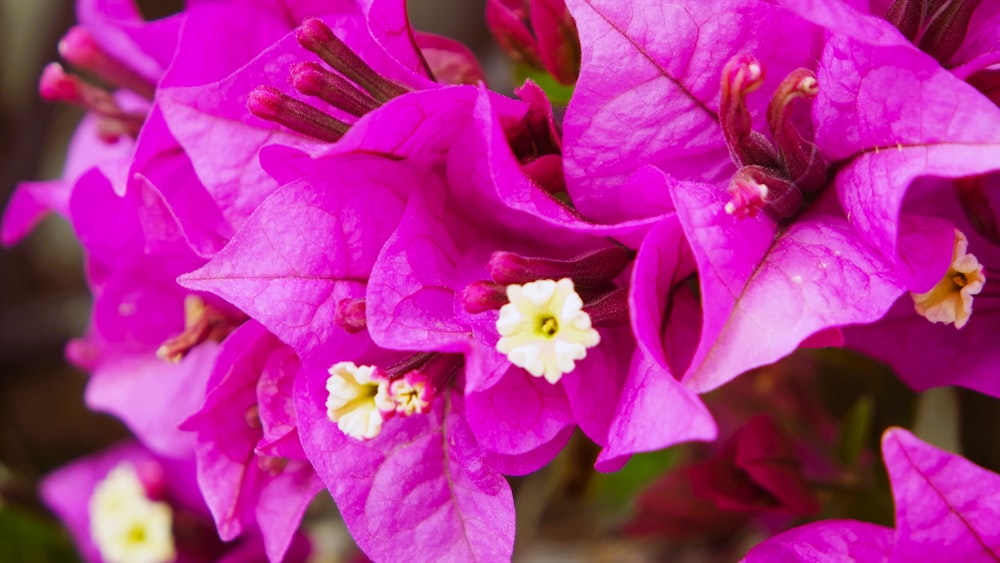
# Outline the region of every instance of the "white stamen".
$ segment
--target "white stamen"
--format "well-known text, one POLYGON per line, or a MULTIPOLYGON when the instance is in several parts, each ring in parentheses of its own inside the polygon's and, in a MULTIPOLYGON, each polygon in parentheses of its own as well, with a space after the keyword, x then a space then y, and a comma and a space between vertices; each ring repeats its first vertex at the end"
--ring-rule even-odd
POLYGON ((558 382, 562 375, 575 370, 575 361, 586 358, 586 350, 597 345, 601 339, 599 333, 593 329, 589 315, 582 310, 583 301, 575 291, 572 279, 565 278, 558 281, 550 280, 541 280, 522 285, 513 284, 507 287, 508 303, 500 309, 496 327, 502 337, 496 345, 497 350, 505 354, 514 365, 521 367, 536 377, 543 377, 552 384, 558 382))
POLYGON ((330 376, 327 381, 326 388, 329 394, 326 403, 328 417, 332 422, 336 422, 341 431, 347 435, 359 440, 372 439, 380 433, 383 421, 382 411, 394 409, 394 404, 388 396, 388 381, 378 376, 373 366, 358 366, 352 362, 339 362, 329 369, 330 376))
POLYGON ((134 468, 126 462, 116 467, 96 486, 89 503, 90 527, 92 537, 103 559, 109 563, 164 563, 174 560, 176 556, 172 533, 172 513, 168 503, 151 501, 147 496, 134 468))
POLYGON ((980 293, 986 281, 983 269, 974 255, 967 253, 968 241, 963 233, 956 230, 955 242, 952 263, 944 277, 930 291, 919 294, 911 293, 917 313, 923 316, 932 322, 951 324, 960 329, 968 322, 971 316, 974 296, 980 293))

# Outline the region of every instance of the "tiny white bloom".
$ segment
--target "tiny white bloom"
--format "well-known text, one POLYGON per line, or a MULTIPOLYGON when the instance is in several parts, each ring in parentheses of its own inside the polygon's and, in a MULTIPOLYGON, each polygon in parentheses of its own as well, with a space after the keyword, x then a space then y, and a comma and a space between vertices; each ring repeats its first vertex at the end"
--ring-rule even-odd
POLYGON ((125 462, 114 468, 95 488, 89 503, 91 535, 103 559, 109 563, 164 563, 174 560, 176 555, 172 533, 172 511, 167 503, 150 500, 134 468, 125 462))
POLYGON ((372 439, 380 433, 383 421, 382 411, 390 411, 394 409, 394 404, 388 396, 387 382, 376 375, 374 366, 358 366, 352 362, 339 362, 329 369, 330 376, 325 386, 329 394, 326 403, 328 417, 332 422, 336 422, 341 431, 347 435, 359 440, 372 439))
POLYGON ((986 280, 983 269, 974 255, 967 253, 968 241, 963 233, 956 229, 952 263, 945 275, 932 289, 922 294, 911 293, 917 313, 935 323, 953 323, 956 328, 962 328, 971 317, 974 296, 981 292, 986 280))
POLYGON ((507 287, 508 303, 500 309, 496 327, 502 338, 497 342, 496 349, 505 354, 514 365, 523 368, 536 377, 543 377, 552 384, 558 382, 562 375, 573 371, 576 361, 586 358, 587 349, 596 346, 600 341, 600 334, 592 327, 589 315, 584 311, 582 299, 575 291, 572 279, 565 278, 558 280, 540 280, 522 285, 512 284, 507 287))

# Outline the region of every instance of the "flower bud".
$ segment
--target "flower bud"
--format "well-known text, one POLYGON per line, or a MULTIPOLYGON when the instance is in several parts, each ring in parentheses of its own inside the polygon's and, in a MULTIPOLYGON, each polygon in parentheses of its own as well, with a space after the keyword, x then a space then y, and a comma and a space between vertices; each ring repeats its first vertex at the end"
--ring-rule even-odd
POLYGON ((487 24, 499 44, 514 60, 548 72, 560 83, 569 85, 575 83, 579 73, 581 52, 577 29, 564 0, 488 0, 486 8, 487 24))

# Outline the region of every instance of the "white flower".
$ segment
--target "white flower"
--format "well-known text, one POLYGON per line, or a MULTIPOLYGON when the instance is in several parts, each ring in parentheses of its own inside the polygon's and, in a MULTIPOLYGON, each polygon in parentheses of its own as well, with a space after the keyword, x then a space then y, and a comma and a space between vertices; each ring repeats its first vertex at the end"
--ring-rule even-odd
POLYGON ((89 502, 90 527, 92 537, 103 559, 109 563, 164 563, 174 560, 176 555, 172 533, 172 510, 166 502, 153 502, 146 496, 146 492, 133 467, 126 462, 114 468, 96 487, 89 502))
POLYGON ((981 292, 986 280, 983 269, 974 255, 967 253, 968 241, 963 233, 956 230, 952 264, 943 278, 930 291, 919 294, 911 293, 917 313, 935 323, 953 323, 956 328, 961 328, 967 323, 971 316, 974 296, 981 292))
POLYGON ((332 422, 336 422, 341 431, 347 435, 359 440, 372 439, 380 433, 383 421, 382 411, 390 411, 394 409, 394 405, 388 395, 388 382, 378 375, 374 366, 358 366, 352 362, 339 362, 329 369, 330 376, 327 381, 326 388, 329 394, 326 403, 328 417, 332 422))
POLYGON ((540 280, 522 285, 512 284, 507 287, 508 303, 501 308, 496 326, 502 337, 496 345, 497 350, 505 354, 513 364, 523 368, 536 377, 543 377, 552 384, 558 382, 562 375, 574 371, 575 361, 586 358, 587 349, 597 345, 601 335, 592 327, 589 315, 582 310, 583 301, 575 291, 572 279, 565 278, 558 281, 540 280))

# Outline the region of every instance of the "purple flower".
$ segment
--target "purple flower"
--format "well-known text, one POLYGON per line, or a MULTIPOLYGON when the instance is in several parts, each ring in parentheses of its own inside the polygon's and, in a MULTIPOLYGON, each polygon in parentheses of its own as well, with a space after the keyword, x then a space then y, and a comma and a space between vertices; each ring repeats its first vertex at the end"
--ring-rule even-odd
POLYGON ((168 66, 183 15, 146 23, 132 2, 113 2, 105 0, 82 0, 76 3, 79 23, 65 35, 59 45, 60 54, 74 68, 99 78, 116 90, 112 92, 95 85, 53 63, 45 69, 39 87, 42 98, 82 106, 88 112, 72 137, 62 179, 44 182, 25 182, 20 185, 4 213, 1 242, 6 245, 14 244, 29 232, 50 209, 67 217, 70 197, 77 181, 96 168, 116 180, 127 167, 137 137, 153 98, 154 86, 168 66))
MULTIPOLYGON (((182 277, 185 286, 213 292, 238 306, 298 352, 305 367, 296 384, 296 407, 304 449, 337 502, 358 543, 372 555, 408 553, 409 545, 432 554, 475 553, 488 558, 509 556, 509 545, 495 538, 511 538, 508 490, 496 471, 523 473, 538 467, 556 455, 578 418, 598 437, 614 432, 613 459, 685 438, 710 437, 713 427, 704 406, 635 352, 626 327, 609 329, 601 338, 613 352, 589 354, 573 372, 587 381, 575 384, 576 414, 561 383, 555 386, 533 377, 496 352, 498 303, 474 314, 463 309, 463 291, 483 281, 486 301, 499 283, 521 285, 540 279, 492 278, 487 266, 494 251, 509 266, 522 257, 534 263, 566 258, 591 250, 626 257, 617 267, 596 262, 596 273, 576 280, 614 298, 604 302, 605 316, 623 321, 625 291, 613 292, 611 281, 625 267, 629 252, 592 233, 575 233, 570 230, 613 232, 584 223, 522 170, 555 153, 546 108, 512 101, 471 87, 438 88, 399 95, 357 119, 335 145, 310 147, 311 156, 296 148, 272 146, 260 152, 263 165, 283 186, 261 204, 226 248, 202 269, 182 277), (440 488, 443 464, 462 466, 476 485, 460 497, 429 495, 399 524, 423 537, 386 543, 381 505, 365 498, 404 495, 413 476, 394 477, 407 470, 440 488), (436 449, 394 460, 396 445, 418 430, 434 442, 455 431, 465 447, 440 455, 436 449), (484 529, 478 506, 492 506, 493 520, 484 529), (471 250, 454 252, 442 246, 456 238, 471 250), (633 390, 628 400, 606 402, 608 397, 618 397, 624 384, 633 390), (366 353, 367 327, 381 348, 366 353), (665 420, 660 408, 664 401, 678 406, 665 420), (503 228, 516 233, 505 243, 497 235, 503 228), (468 211, 477 211, 480 224, 470 224, 468 211), (387 394, 396 402, 391 410, 384 405, 387 394), (353 454, 330 456, 340 447, 353 454), (436 506, 445 517, 431 517, 436 506)), ((623 236, 648 228, 648 222, 618 227, 623 236)))
MULTIPOLYGON (((703 311, 702 336, 688 367, 676 360, 688 387, 701 392, 718 386, 745 370, 777 360, 801 344, 826 345, 843 342, 837 327, 878 320, 905 289, 922 294, 946 274, 954 245, 954 226, 935 218, 899 213, 909 184, 922 174, 952 177, 981 173, 996 168, 996 127, 981 124, 1000 120, 997 108, 910 45, 865 43, 818 27, 782 9, 757 1, 672 4, 654 7, 588 2, 571 3, 585 46, 581 79, 566 118, 568 186, 581 211, 604 221, 640 217, 674 208, 697 264, 703 311), (616 187, 630 172, 652 163, 674 178, 653 203, 616 187), (754 117, 766 117, 770 136, 754 130, 754 117), (632 61, 630 72, 620 73, 619 60, 632 61), (768 105, 756 91, 774 92, 768 105), (621 122, 631 125, 624 140, 619 132, 621 122), (811 101, 811 119, 801 111, 811 101), (806 68, 819 57, 815 74, 806 68)), ((643 326, 663 326, 661 309, 635 309, 633 316, 654 315, 643 326)), ((644 244, 657 247, 671 243, 667 229, 661 242, 649 236, 644 244)), ((662 347, 657 334, 646 335, 648 347, 662 347)))
MULTIPOLYGON (((451 43, 426 36, 414 37, 405 16, 405 3, 394 0, 382 0, 359 5, 347 0, 332 2, 253 2, 236 17, 226 4, 207 3, 199 17, 192 11, 186 32, 210 38, 218 44, 202 47, 211 52, 225 54, 226 72, 183 74, 165 83, 158 98, 168 127, 192 162, 195 171, 230 223, 238 227, 263 200, 280 185, 265 171, 257 157, 261 147, 272 143, 317 152, 336 141, 365 114, 407 91, 438 87, 428 76, 435 69, 445 76, 464 80, 482 75, 467 55, 451 43), (431 45, 431 62, 426 61, 415 47, 417 41, 431 45), (237 34, 249 38, 234 46, 231 37, 237 34)), ((182 51, 176 57, 197 60, 200 55, 182 51)))
MULTIPOLYGON (((903 295, 883 319, 873 324, 846 328, 844 332, 847 346, 863 352, 892 366, 903 380, 918 390, 947 385, 960 385, 994 396, 1000 395, 997 377, 998 350, 993 344, 1000 320, 1000 302, 997 298, 996 281, 1000 275, 1000 247, 980 233, 969 220, 959 202, 958 193, 948 180, 926 179, 914 184, 915 195, 911 197, 911 208, 940 215, 952 221, 957 229, 955 251, 949 272, 934 289, 921 295, 903 295), (928 322, 927 313, 930 306, 937 322, 928 322)), ((978 212, 992 212, 988 200, 978 212)), ((979 183, 984 177, 962 180, 979 183)))
POLYGON ((452 374, 462 359, 454 354, 392 351, 373 347, 367 335, 367 288, 372 266, 403 212, 406 197, 429 177, 420 163, 437 159, 437 145, 450 141, 449 132, 464 121, 462 115, 476 89, 449 88, 400 96, 359 120, 327 156, 313 158, 279 146, 269 152, 282 158, 266 158, 280 176, 295 177, 261 204, 226 248, 204 267, 181 278, 185 285, 214 292, 240 307, 299 353, 304 365, 295 382, 296 417, 303 450, 332 495, 358 544, 374 558, 441 557, 508 559, 513 539, 513 509, 509 486, 484 460, 484 455, 469 432, 461 408, 461 397, 450 389, 452 374), (382 156, 393 149, 408 159, 382 156), (365 151, 347 152, 344 148, 360 145, 365 151), (386 409, 386 395, 394 402, 386 409))
POLYGON ((92 372, 86 396, 89 407, 119 415, 146 444, 164 455, 186 455, 192 444, 191 436, 177 430, 177 424, 200 407, 200 396, 191 389, 203 389, 215 357, 215 344, 244 319, 239 313, 217 299, 183 290, 174 281, 177 275, 200 264, 154 191, 132 192, 121 198, 103 175, 95 171, 85 176, 74 190, 69 209, 73 225, 85 249, 88 277, 95 298, 89 334, 69 347, 70 357, 92 372), (164 400, 171 401, 171 409, 162 408, 164 400))
MULTIPOLYGON (((250 530, 236 541, 226 544, 219 540, 194 479, 194 466, 192 462, 160 458, 136 443, 123 443, 88 458, 76 461, 46 476, 41 485, 41 495, 46 504, 58 515, 70 530, 82 555, 87 561, 112 563, 129 561, 180 562, 222 561, 229 562, 258 561, 263 558, 263 546, 256 530, 250 530)), ((309 553, 308 541, 297 535, 285 561, 303 561, 309 553)))
POLYGON ((713 434, 707 411, 668 378, 659 378, 654 365, 637 353, 626 325, 627 289, 616 284, 632 253, 601 235, 628 234, 644 227, 637 224, 600 228, 580 220, 527 177, 509 149, 502 118, 507 102, 479 93, 472 114, 472 125, 459 133, 443 176, 425 178, 422 190, 412 195, 400 224, 384 248, 374 269, 368 293, 369 327, 376 342, 391 348, 414 347, 467 354, 466 395, 470 425, 485 448, 507 457, 505 472, 530 471, 548 460, 554 443, 562 443, 571 420, 608 449, 599 463, 608 469, 631 453, 713 434), (676 406, 679 425, 662 424, 662 409, 647 410, 659 401, 676 406), (523 329, 537 321, 545 334, 538 337, 523 329), (528 376, 525 372, 559 383, 555 389, 528 376), (591 326, 603 327, 596 338, 591 326), (546 354, 561 350, 561 359, 546 354))
POLYGON ((1000 554, 996 546, 999 539, 997 498, 1000 494, 1000 477, 960 457, 925 444, 904 429, 894 428, 883 434, 882 449, 896 504, 896 530, 857 521, 821 521, 791 530, 767 540, 749 552, 744 561, 808 561, 844 558, 862 562, 959 560, 966 561, 994 561, 1000 554))
POLYGON ((212 374, 208 380, 202 408, 183 424, 183 429, 197 433, 195 453, 199 486, 216 522, 220 537, 227 542, 248 530, 260 529, 270 561, 280 561, 295 535, 306 507, 322 486, 302 452, 296 428, 297 423, 292 402, 292 386, 299 369, 298 360, 290 349, 280 343, 257 323, 251 321, 241 326, 222 343, 212 374))

